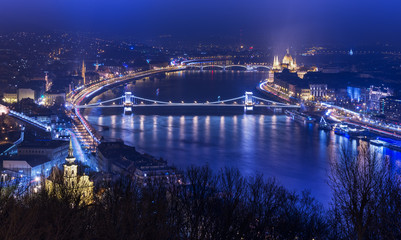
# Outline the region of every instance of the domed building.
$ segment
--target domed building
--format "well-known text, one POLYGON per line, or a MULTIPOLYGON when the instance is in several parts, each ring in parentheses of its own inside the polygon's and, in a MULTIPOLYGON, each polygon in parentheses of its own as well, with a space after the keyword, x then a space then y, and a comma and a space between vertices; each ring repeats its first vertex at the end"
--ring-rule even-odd
POLYGON ((279 63, 278 56, 274 56, 273 69, 273 70, 278 71, 280 71, 285 68, 286 69, 290 70, 292 72, 296 72, 298 69, 295 58, 292 57, 290 53, 288 47, 285 55, 282 60, 281 64, 279 63))
POLYGON ((282 61, 282 68, 286 68, 290 70, 291 71, 296 71, 297 69, 297 67, 296 60, 292 58, 291 54, 290 53, 288 48, 287 47, 287 52, 284 57, 282 61))
POLYGON ((282 64, 289 64, 293 63, 293 59, 289 52, 289 49, 287 48, 286 52, 287 51, 282 61, 282 64))

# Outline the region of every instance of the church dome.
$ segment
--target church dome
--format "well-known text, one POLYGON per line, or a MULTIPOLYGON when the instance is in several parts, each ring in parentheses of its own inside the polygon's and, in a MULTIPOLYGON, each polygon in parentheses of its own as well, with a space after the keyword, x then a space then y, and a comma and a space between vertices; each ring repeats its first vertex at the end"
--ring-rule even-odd
POLYGON ((287 54, 286 54, 283 59, 283 64, 289 64, 294 61, 293 60, 293 59, 291 55, 287 54))
POLYGON ((283 59, 282 63, 285 64, 291 64, 293 61, 293 59, 289 52, 289 49, 287 49, 287 52, 283 59))

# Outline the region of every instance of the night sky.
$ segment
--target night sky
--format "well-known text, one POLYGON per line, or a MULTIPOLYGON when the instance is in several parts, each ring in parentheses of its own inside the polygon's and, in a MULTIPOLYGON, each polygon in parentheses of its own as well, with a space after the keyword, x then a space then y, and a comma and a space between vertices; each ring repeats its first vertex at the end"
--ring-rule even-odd
POLYGON ((401 42, 401 0, 301 0, 202 0, 89 0, 0 0, 0 30, 7 31, 44 31, 53 30, 76 31, 86 31, 128 35, 139 37, 154 37, 159 35, 168 34, 188 40, 199 39, 205 39, 221 36, 228 38, 239 38, 241 31, 244 41, 267 42, 273 44, 288 44, 292 42, 302 43, 319 42, 323 43, 370 44, 380 41, 394 43, 401 42))

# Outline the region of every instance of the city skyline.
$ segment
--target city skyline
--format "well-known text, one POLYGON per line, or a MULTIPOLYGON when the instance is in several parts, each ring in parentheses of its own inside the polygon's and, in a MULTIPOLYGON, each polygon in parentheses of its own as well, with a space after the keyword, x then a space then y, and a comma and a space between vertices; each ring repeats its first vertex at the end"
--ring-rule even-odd
POLYGON ((0 26, 3 31, 86 31, 125 36, 132 36, 140 39, 155 38, 161 35, 170 35, 177 39, 191 42, 200 40, 237 43, 241 41, 257 44, 282 47, 297 44, 315 44, 334 43, 355 46, 380 42, 398 45, 401 39, 401 33, 395 30, 401 28, 401 18, 397 12, 401 7, 400 1, 351 1, 339 0, 320 1, 316 0, 300 1, 264 1, 260 0, 244 1, 229 1, 225 0, 217 1, 206 0, 201 2, 188 2, 179 0, 169 1, 154 0, 150 1, 129 1, 125 0, 111 1, 93 1, 89 0, 79 1, 52 1, 48 0, 34 1, 27 1, 23 0, 11 1, 6 0, 2 5, 0 12, 0 26))
POLYGON ((292 0, 281 1, 263 0, 146 1, 118 0, 3 0, 0 9, 0 210, 0 239, 184 239, 188 240, 301 239, 343 239, 374 240, 401 239, 401 31, 401 1, 292 0))

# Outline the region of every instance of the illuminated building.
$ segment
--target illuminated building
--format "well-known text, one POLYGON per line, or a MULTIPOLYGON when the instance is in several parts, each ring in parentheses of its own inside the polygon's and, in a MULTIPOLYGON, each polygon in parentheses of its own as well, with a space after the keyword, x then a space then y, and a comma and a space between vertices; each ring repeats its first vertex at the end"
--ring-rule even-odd
POLYGON ((281 70, 281 63, 280 65, 278 56, 274 56, 273 66, 273 70, 281 70))
POLYGON ((51 87, 52 84, 49 80, 48 76, 48 72, 46 70, 45 72, 45 78, 46 86, 45 84, 46 91, 49 91, 51 87))
POLYGON ((18 100, 19 101, 21 101, 23 99, 29 98, 33 100, 35 100, 35 91, 31 89, 25 88, 21 88, 17 90, 18 100))
POLYGON ((80 175, 78 173, 78 166, 75 162, 76 159, 73 154, 72 140, 70 138, 70 142, 68 152, 68 156, 65 158, 66 162, 63 166, 64 169, 62 175, 60 170, 56 166, 53 170, 49 178, 46 179, 45 186, 49 193, 54 193, 59 196, 64 193, 63 190, 67 190, 67 192, 75 197, 79 197, 80 203, 83 204, 90 204, 93 200, 93 183, 86 174, 80 175))
POLYGON ((17 103, 18 101, 18 97, 17 93, 4 93, 3 96, 3 102, 12 104, 13 103, 17 103))
POLYGON ((5 106, 0 104, 0 116, 4 114, 8 114, 9 113, 9 109, 5 106))
POLYGON ((278 73, 275 77, 273 86, 276 89, 280 92, 291 97, 300 98, 301 98, 301 94, 304 98, 309 98, 310 94, 309 85, 306 81, 302 81, 297 75, 296 73, 291 72, 290 73, 288 69, 284 69, 282 73, 278 73))
POLYGON ((321 91, 327 91, 327 85, 321 88, 309 87, 308 81, 301 81, 305 76, 309 72, 317 72, 319 68, 315 67, 306 67, 304 66, 298 67, 295 58, 292 57, 288 48, 285 55, 280 64, 278 56, 274 56, 273 64, 272 69, 269 73, 269 76, 266 82, 270 84, 276 91, 287 96, 292 97, 298 98, 304 100, 309 100, 313 98, 317 99, 327 98, 327 93, 321 91), (278 74, 277 76, 274 74, 278 74))
POLYGON ((290 70, 291 71, 296 71, 297 69, 297 67, 296 60, 292 58, 292 57, 289 52, 289 49, 287 49, 287 52, 282 61, 282 68, 286 68, 290 70))
POLYGON ((322 100, 327 98, 328 89, 327 84, 310 84, 310 93, 311 97, 315 100, 322 100))
POLYGON ((269 83, 273 83, 274 81, 274 71, 270 70, 269 72, 268 81, 269 83))
POLYGON ((389 96, 390 97, 385 97, 380 99, 381 114, 385 115, 386 117, 386 119, 391 120, 400 121, 401 119, 401 99, 395 97, 389 96))
POLYGON ((64 141, 54 140, 52 141, 25 141, 18 145, 18 151, 16 155, 12 156, 7 156, 3 158, 3 168, 15 173, 15 175, 23 175, 31 178, 32 179, 41 175, 48 176, 52 167, 61 164, 65 155, 68 149, 68 144, 64 141))
POLYGON ((375 111, 379 110, 380 106, 380 99, 386 97, 392 96, 392 90, 387 87, 377 87, 372 85, 368 90, 369 90, 369 106, 371 110, 375 110, 375 111))
POLYGON ((366 95, 364 90, 367 90, 359 87, 351 86, 347 86, 347 93, 349 98, 351 102, 358 102, 364 100, 365 100, 365 95, 366 95))
POLYGON ((66 94, 63 92, 46 92, 44 96, 45 105, 52 106, 50 105, 54 105, 58 100, 59 102, 60 103, 65 103, 66 98, 66 94))
POLYGON ((302 88, 304 89, 301 89, 300 98, 305 101, 310 100, 311 100, 312 96, 311 94, 311 90, 306 88, 302 88))
POLYGON ((274 56, 273 67, 272 69, 275 71, 280 71, 283 69, 287 69, 291 71, 292 72, 296 72, 298 69, 295 58, 292 57, 289 51, 289 49, 287 49, 287 51, 284 57, 283 58, 281 63, 280 64, 278 56, 274 56))

